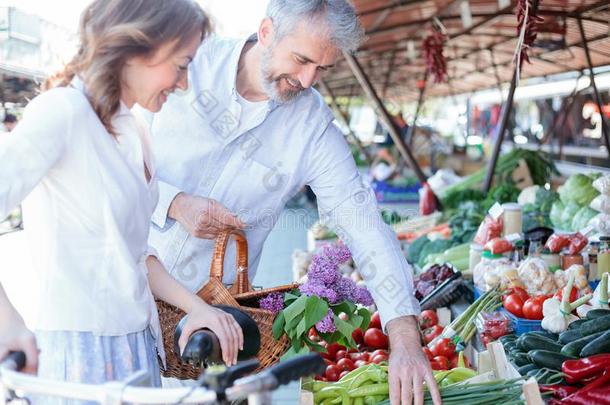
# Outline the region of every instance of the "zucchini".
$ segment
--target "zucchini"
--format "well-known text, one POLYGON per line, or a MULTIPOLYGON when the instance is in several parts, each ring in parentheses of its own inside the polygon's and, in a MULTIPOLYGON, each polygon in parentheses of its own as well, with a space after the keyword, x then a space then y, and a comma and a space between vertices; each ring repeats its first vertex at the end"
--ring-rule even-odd
POLYGON ((607 309, 599 308, 597 309, 593 309, 587 312, 586 316, 587 320, 590 320, 595 319, 609 315, 610 315, 610 309, 607 309))
POLYGON ((582 333, 580 329, 573 329, 571 330, 567 330, 561 333, 558 340, 560 344, 567 344, 583 337, 582 333))
POLYGON ((555 342, 540 335, 532 334, 526 334, 519 338, 518 347, 522 348, 525 351, 529 352, 529 351, 538 349, 551 351, 559 353, 563 346, 555 342))
POLYGON ((517 347, 517 346, 516 342, 512 341, 510 342, 508 342, 503 345, 505 352, 509 352, 513 349, 517 347))
POLYGON ((511 358, 512 362, 518 367, 524 366, 528 364, 531 364, 530 356, 526 353, 519 353, 514 355, 511 358))
POLYGON ((606 331, 599 336, 595 339, 584 346, 581 351, 580 354, 581 357, 588 357, 592 355, 603 353, 610 353, 610 331, 606 331))
POLYGON ((542 330, 538 331, 527 332, 530 334, 535 334, 540 335, 554 341, 557 341, 558 339, 558 334, 557 334, 542 330))
POLYGON ((528 354, 533 363, 543 368, 548 368, 554 370, 561 371, 561 366, 564 361, 577 358, 572 356, 566 356, 562 354, 550 351, 542 350, 532 350, 528 354))
POLYGON ((535 365, 530 363, 530 364, 525 365, 518 368, 517 371, 518 371, 520 375, 525 376, 530 371, 539 368, 535 365))
POLYGON ((510 335, 505 335, 499 338, 500 342, 504 345, 517 339, 517 336, 514 334, 508 334, 510 335))
POLYGON ((580 320, 573 321, 573 322, 569 324, 568 329, 569 330, 579 329, 581 325, 588 321, 585 319, 578 319, 580 320))
POLYGON ((580 329, 583 336, 591 335, 598 332, 605 331, 610 329, 610 315, 606 315, 595 319, 589 320, 583 324, 582 324, 580 329))
POLYGON ((599 332, 592 335, 586 336, 579 339, 574 340, 566 344, 561 350, 561 354, 569 356, 579 356, 582 350, 585 346, 593 341, 602 335, 607 332, 599 332))
POLYGON ((532 369, 526 373, 527 377, 534 377, 544 369, 538 368, 535 366, 536 367, 532 369))

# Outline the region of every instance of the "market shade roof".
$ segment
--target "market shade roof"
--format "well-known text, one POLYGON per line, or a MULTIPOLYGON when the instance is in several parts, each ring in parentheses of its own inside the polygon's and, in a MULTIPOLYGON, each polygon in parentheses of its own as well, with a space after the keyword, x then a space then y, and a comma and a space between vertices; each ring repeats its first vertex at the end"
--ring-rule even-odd
MULTIPOLYGON (((514 69, 512 61, 517 44, 516 0, 501 10, 497 0, 468 0, 473 21, 471 27, 465 28, 461 18, 461 0, 353 0, 368 37, 356 55, 379 95, 384 99, 413 100, 418 96, 417 81, 423 79, 426 66, 421 50, 423 38, 431 32, 432 20, 436 15, 446 29, 449 39, 445 46, 444 54, 447 60, 448 84, 437 84, 429 77, 426 97, 442 96, 463 93, 497 86, 498 82, 510 82, 514 69), (417 53, 411 52, 413 45, 417 53)), ((539 13, 545 20, 534 47, 529 51, 531 64, 524 63, 521 78, 536 77, 583 69, 587 64, 577 18, 581 14, 594 66, 610 65, 610 0, 540 0, 539 13)), ((336 66, 324 79, 336 96, 349 96, 362 93, 344 58, 336 66)))

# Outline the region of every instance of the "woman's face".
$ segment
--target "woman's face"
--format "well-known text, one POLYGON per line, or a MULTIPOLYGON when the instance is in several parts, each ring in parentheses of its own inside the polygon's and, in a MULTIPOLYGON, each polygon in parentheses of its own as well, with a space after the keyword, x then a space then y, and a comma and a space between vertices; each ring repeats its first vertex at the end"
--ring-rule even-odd
POLYGON ((158 112, 169 96, 176 88, 183 90, 188 89, 188 66, 193 59, 201 42, 201 33, 198 33, 188 40, 183 47, 174 50, 175 42, 165 44, 155 51, 153 55, 145 57, 134 57, 128 60, 123 68, 121 86, 121 100, 131 109, 135 103, 152 112, 158 112))

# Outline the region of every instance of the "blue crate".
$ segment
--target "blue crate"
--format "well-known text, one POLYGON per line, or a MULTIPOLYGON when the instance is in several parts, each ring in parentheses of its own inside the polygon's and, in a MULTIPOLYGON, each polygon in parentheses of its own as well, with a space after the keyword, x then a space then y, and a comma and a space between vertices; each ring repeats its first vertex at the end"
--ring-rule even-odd
POLYGON ((373 180, 371 184, 378 202, 382 203, 403 202, 415 202, 419 201, 419 190, 421 186, 418 182, 416 185, 405 187, 399 187, 393 186, 384 181, 379 181, 373 180))
POLYGON ((540 320, 529 320, 524 318, 520 318, 503 309, 500 310, 510 319, 511 325, 516 335, 519 336, 527 332, 538 331, 543 330, 540 320))

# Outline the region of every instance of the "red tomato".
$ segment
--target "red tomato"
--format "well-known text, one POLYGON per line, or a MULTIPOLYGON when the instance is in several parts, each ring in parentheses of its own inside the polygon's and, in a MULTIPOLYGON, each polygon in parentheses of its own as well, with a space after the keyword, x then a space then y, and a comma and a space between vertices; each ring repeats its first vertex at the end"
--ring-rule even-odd
POLYGON ((350 359, 346 358, 342 358, 337 362, 337 366, 344 370, 350 371, 356 368, 355 364, 350 359))
POLYGON ((331 343, 333 344, 328 344, 327 347, 326 346, 328 358, 334 361, 336 357, 337 352, 340 350, 345 350, 345 347, 342 346, 337 343, 331 343))
POLYGON ((350 372, 345 370, 341 372, 339 376, 339 379, 343 378, 343 377, 349 373, 350 372))
POLYGON ((424 345, 423 350, 425 354, 428 359, 428 360, 432 360, 434 356, 432 353, 432 352, 426 345, 425 347, 424 345))
POLYGON ((448 358, 444 356, 437 356, 433 358, 433 365, 436 364, 438 368, 435 369, 437 370, 448 370, 450 366, 450 362, 448 358))
POLYGON ((505 295, 516 294, 525 302, 530 297, 526 290, 520 287, 511 287, 505 295))
POLYGON ((459 358, 457 354, 450 358, 450 369, 453 369, 459 366, 458 365, 459 358))
POLYGON ((456 352, 456 346, 454 342, 447 338, 443 338, 436 343, 431 350, 435 356, 443 356, 449 358, 453 357, 456 352))
POLYGON ((346 357, 347 356, 347 352, 344 350, 338 350, 336 353, 335 357, 335 361, 337 361, 337 362, 342 359, 346 357))
POLYGON ((379 354, 377 355, 372 357, 371 359, 371 363, 379 364, 380 363, 384 361, 388 361, 388 356, 383 354, 379 354))
POLYGON ((351 353, 349 354, 349 358, 353 361, 361 360, 366 361, 370 360, 369 359, 369 355, 367 352, 363 352, 361 353, 351 353))
POLYGON ((308 333, 309 335, 318 336, 318 334, 315 328, 316 327, 311 327, 308 333))
POLYGON ((443 328, 439 325, 436 325, 432 327, 427 329, 423 332, 424 338, 425 343, 428 344, 443 332, 443 328))
POLYGON ((546 296, 538 296, 530 298, 524 303, 523 308, 523 314, 526 319, 535 320, 543 320, 543 303, 549 298, 546 296))
POLYGON ((333 381, 333 382, 337 381, 342 370, 336 365, 328 365, 325 371, 325 375, 324 375, 328 380, 329 381, 333 381))
MULTIPOLYGON (((569 302, 571 303, 577 300, 578 298, 578 290, 575 288, 573 288, 570 293, 569 302)), ((565 287, 563 288, 558 290, 554 296, 557 299, 562 302, 563 294, 565 287)))
POLYGON ((357 345, 362 345, 364 341, 363 334, 362 330, 360 328, 356 328, 352 334, 352 337, 357 345))
POLYGON ((435 310, 423 310, 419 318, 419 320, 420 326, 422 330, 427 328, 432 327, 438 324, 438 317, 435 310))
POLYGON ((375 311, 371 317, 370 324, 369 322, 368 328, 377 328, 381 329, 381 324, 380 317, 378 311, 375 311))
POLYGON ((356 367, 357 368, 361 367, 368 364, 368 362, 363 360, 356 360, 354 363, 354 364, 356 367))
POLYGON ((327 366, 329 365, 333 365, 336 364, 332 361, 326 358, 324 358, 324 361, 327 366))
POLYGON ((377 349, 388 349, 388 338, 380 329, 376 328, 370 328, 365 332, 364 337, 364 341, 366 346, 371 347, 377 349))
POLYGON ((374 351, 370 354, 370 357, 373 357, 379 354, 388 355, 388 351, 383 349, 378 349, 374 351))
POLYGON ((523 318, 523 308, 524 302, 520 296, 515 293, 512 294, 508 295, 503 298, 503 304, 504 308, 512 314, 518 317, 523 318))
POLYGON ((316 375, 315 378, 316 381, 322 381, 326 382, 328 381, 327 378, 320 376, 316 375))

